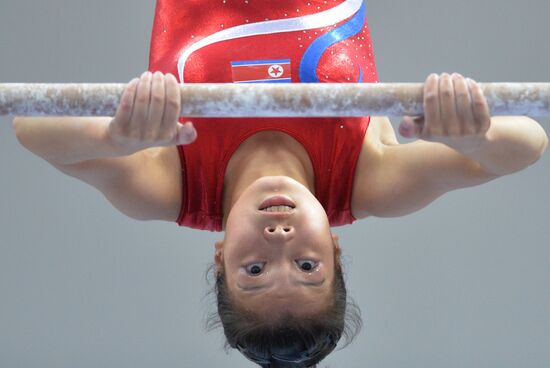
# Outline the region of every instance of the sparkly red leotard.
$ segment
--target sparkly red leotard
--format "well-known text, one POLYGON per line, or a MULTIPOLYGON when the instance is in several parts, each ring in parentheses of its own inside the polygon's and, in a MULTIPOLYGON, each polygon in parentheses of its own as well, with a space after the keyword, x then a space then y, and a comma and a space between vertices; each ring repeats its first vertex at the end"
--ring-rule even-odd
MULTIPOLYGON (((378 79, 366 16, 365 3, 361 0, 284 0, 276 2, 269 0, 157 0, 150 50, 149 70, 174 74, 181 83, 213 82, 218 83, 313 83, 321 82, 377 83, 378 79)), ((349 118, 190 118, 181 117, 180 122, 192 120, 198 133, 198 139, 192 144, 178 147, 182 171, 183 192, 182 207, 177 223, 181 226, 213 231, 222 231, 222 197, 225 169, 232 154, 245 139, 260 131, 271 130, 287 133, 303 145, 310 157, 315 173, 315 195, 326 211, 331 227, 351 223, 355 220, 351 213, 351 194, 356 164, 371 117, 349 118)))

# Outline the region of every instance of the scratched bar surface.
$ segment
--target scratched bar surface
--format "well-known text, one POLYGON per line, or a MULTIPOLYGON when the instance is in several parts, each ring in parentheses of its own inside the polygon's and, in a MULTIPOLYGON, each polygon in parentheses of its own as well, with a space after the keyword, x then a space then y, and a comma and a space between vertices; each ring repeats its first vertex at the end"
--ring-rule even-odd
MULTIPOLYGON (((423 83, 323 83, 261 84, 195 83, 179 85, 182 93, 181 116, 190 117, 283 117, 384 116, 423 115, 423 83)), ((114 116, 126 84, 64 84, 0 83, 0 115, 21 116, 114 116)), ((550 116, 550 83, 478 83, 486 97, 492 115, 509 115, 550 116)))

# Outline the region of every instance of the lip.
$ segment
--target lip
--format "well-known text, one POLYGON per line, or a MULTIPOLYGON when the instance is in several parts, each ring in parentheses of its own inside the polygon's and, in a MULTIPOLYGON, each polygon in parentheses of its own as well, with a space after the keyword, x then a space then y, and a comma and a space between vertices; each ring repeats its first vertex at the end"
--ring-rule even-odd
MULTIPOLYGON (((290 206, 294 208, 296 207, 295 203, 288 197, 283 195, 276 195, 278 196, 273 196, 268 198, 262 202, 259 208, 259 210, 264 209, 271 206, 278 206, 283 205, 290 206)), ((276 214, 280 212, 271 212, 276 214)), ((270 212, 266 212, 266 213, 270 213, 270 212)))
POLYGON ((289 217, 293 215, 294 211, 294 210, 289 211, 291 212, 270 212, 259 210, 257 211, 261 213, 261 215, 274 219, 284 219, 289 217))

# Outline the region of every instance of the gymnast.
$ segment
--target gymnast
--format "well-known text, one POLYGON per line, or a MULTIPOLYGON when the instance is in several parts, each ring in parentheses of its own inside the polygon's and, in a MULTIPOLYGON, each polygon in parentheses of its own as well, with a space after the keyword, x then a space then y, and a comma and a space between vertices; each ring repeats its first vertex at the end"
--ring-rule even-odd
POLYGON ((478 185, 527 168, 542 156, 549 142, 545 132, 535 120, 525 116, 492 116, 478 83, 457 73, 429 74, 424 83, 424 116, 404 116, 398 130, 403 137, 417 139, 411 143, 400 144, 388 117, 334 118, 180 118, 181 100, 179 84, 199 82, 246 82, 246 73, 264 73, 264 82, 280 82, 283 76, 290 82, 378 82, 363 2, 339 0, 334 3, 285 1, 275 10, 265 2, 207 7, 202 1, 157 1, 149 69, 126 86, 114 117, 15 117, 13 124, 19 143, 63 172, 95 187, 122 213, 137 220, 164 220, 195 229, 224 232, 222 240, 215 242, 213 270, 219 320, 209 320, 210 327, 222 324, 228 347, 234 348, 262 367, 313 367, 331 352, 343 335, 348 346, 362 327, 359 308, 347 299, 338 237, 330 229, 372 216, 395 217, 418 211, 448 191, 478 185), (299 19, 323 13, 316 28, 269 32, 273 19, 299 19), (261 25, 269 29, 262 34, 246 35, 247 25, 261 25), (325 45, 321 56, 315 52, 323 35, 331 35, 334 42, 325 45), (358 5, 349 16, 341 9, 358 5), (222 38, 237 29, 240 37, 222 38), (325 25, 329 11, 334 26, 325 25))

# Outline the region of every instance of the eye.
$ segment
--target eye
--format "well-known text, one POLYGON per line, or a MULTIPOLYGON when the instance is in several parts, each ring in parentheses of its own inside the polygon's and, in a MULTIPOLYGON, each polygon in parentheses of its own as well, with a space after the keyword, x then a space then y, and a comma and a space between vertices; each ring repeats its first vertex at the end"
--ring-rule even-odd
MULTIPOLYGON (((266 263, 261 262, 259 263, 253 263, 246 266, 246 270, 249 275, 254 276, 260 275, 263 269, 263 265, 266 263)), ((315 262, 311 260, 299 260, 297 263, 301 270, 307 272, 311 271, 319 265, 315 262)))
POLYGON ((310 271, 317 267, 317 263, 313 261, 309 260, 305 260, 304 263, 300 263, 300 261, 298 261, 298 264, 300 268, 304 271, 310 271))
POLYGON ((262 265, 264 263, 254 263, 247 266, 246 267, 247 273, 250 275, 255 276, 260 274, 261 272, 261 267, 258 265, 262 265))

